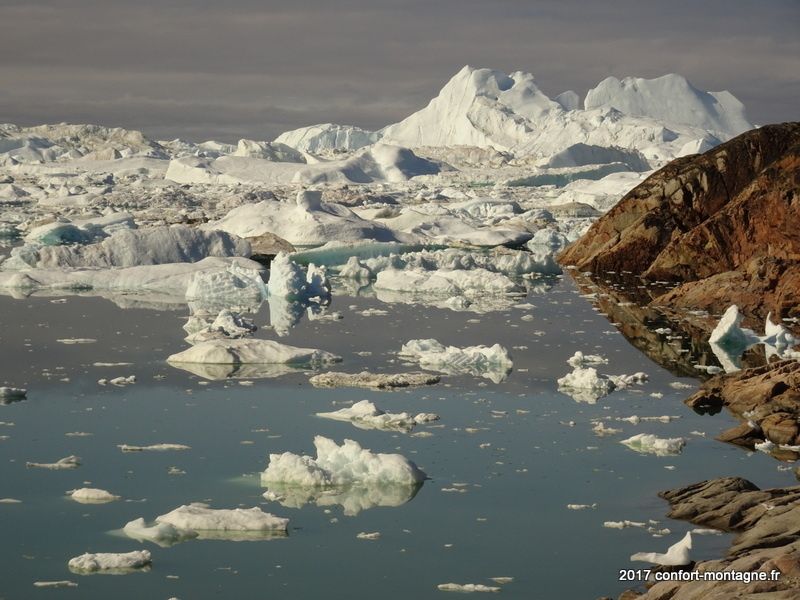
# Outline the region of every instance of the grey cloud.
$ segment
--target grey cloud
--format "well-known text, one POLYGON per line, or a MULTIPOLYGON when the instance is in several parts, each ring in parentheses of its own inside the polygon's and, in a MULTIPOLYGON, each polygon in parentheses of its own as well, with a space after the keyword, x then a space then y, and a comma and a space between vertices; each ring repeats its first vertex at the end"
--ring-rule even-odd
POLYGON ((800 5, 794 0, 705 0, 586 2, 578 0, 396 0, 230 1, 188 0, 123 2, 116 0, 41 0, 35 3, 6 0, 0 7, 0 121, 29 123, 64 121, 97 121, 141 129, 155 137, 217 138, 231 140, 241 136, 269 138, 286 129, 324 121, 345 122, 376 129, 422 107, 463 64, 533 72, 544 91, 551 95, 570 88, 582 93, 608 75, 656 76, 677 71, 707 90, 728 89, 745 102, 752 120, 762 123, 799 118, 795 99, 800 96, 800 43, 796 35, 800 21, 800 5))

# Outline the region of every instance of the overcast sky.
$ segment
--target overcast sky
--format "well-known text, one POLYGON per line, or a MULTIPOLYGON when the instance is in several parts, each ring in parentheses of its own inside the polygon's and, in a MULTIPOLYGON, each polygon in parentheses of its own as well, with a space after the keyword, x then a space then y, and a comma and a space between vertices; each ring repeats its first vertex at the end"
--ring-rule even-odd
POLYGON ((572 88, 581 95, 608 75, 654 77, 671 72, 681 73, 700 89, 730 91, 746 104, 750 120, 760 124, 800 118, 800 0, 127 0, 0 0, 0 121, 26 125, 61 121, 98 123, 140 129, 152 137, 234 141, 239 138, 271 139, 284 130, 325 121, 375 128, 397 121, 426 104, 463 65, 533 72, 541 89, 550 96, 572 88))

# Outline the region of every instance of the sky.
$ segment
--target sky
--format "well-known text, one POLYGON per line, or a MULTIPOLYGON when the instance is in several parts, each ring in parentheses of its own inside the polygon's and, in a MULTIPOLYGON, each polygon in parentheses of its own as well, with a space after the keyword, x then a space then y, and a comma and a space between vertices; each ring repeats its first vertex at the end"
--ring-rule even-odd
POLYGON ((424 106, 463 65, 533 73, 540 88, 551 97, 569 88, 582 95, 607 76, 655 77, 671 72, 683 74, 698 88, 713 91, 727 89, 745 103, 751 121, 758 124, 800 119, 800 0, 182 0, 0 0, 0 121, 26 125, 61 122, 84 122, 138 129, 157 139, 217 140, 272 139, 285 130, 328 121, 376 129, 399 120, 424 106))

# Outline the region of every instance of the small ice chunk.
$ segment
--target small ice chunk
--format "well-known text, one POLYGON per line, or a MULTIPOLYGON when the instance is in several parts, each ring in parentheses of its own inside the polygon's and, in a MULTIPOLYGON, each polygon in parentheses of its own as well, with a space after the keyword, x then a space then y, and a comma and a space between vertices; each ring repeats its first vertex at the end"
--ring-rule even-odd
POLYGON ((361 532, 356 535, 356 539, 369 540, 378 540, 381 536, 380 532, 361 532))
POLYGON ((758 442, 754 444, 755 450, 769 454, 777 448, 776 444, 769 440, 765 440, 762 442, 758 442))
POLYGON ((59 588, 78 587, 77 583, 67 580, 59 580, 57 581, 37 581, 33 583, 34 587, 41 588, 59 588))
POLYGON ((58 339, 56 341, 63 344, 68 345, 85 344, 89 344, 97 342, 97 340, 92 338, 64 338, 58 339))
POLYGON ((647 434, 641 433, 626 439, 620 442, 637 452, 664 456, 680 454, 686 443, 685 438, 660 438, 652 434, 647 434))
POLYGON ((433 414, 421 413, 415 416, 405 412, 396 414, 384 412, 368 400, 362 400, 346 408, 331 412, 316 413, 316 416, 335 420, 350 421, 358 427, 370 429, 396 430, 410 432, 416 424, 437 420, 438 416, 433 414))
POLYGON ((145 446, 122 444, 116 446, 123 452, 161 451, 182 451, 191 449, 191 447, 183 444, 165 443, 156 444, 145 446))
POLYGON ((590 367, 584 368, 576 366, 572 372, 557 380, 559 391, 568 395, 578 402, 585 402, 593 404, 600 398, 605 396, 612 392, 616 386, 614 382, 604 375, 599 375, 596 369, 590 367))
POLYGON ((620 521, 606 521, 603 523, 603 527, 608 528, 619 529, 623 529, 632 527, 639 528, 646 528, 647 523, 643 522, 639 522, 627 520, 620 521))
POLYGON ((597 502, 592 504, 567 504, 567 509, 572 510, 578 510, 595 509, 597 506, 597 502))
POLYGON ((580 351, 576 351, 573 356, 568 359, 567 363, 574 368, 581 368, 592 365, 608 364, 608 359, 600 355, 584 355, 584 353, 580 351))
POLYGON ((95 488, 87 488, 85 487, 67 492, 71 498, 77 502, 85 504, 101 504, 115 501, 120 499, 120 496, 112 494, 106 490, 95 488))
POLYGON ((73 572, 82 573, 88 573, 102 571, 108 571, 120 573, 127 572, 148 567, 151 563, 151 555, 149 551, 145 550, 140 550, 127 553, 87 553, 69 560, 68 566, 73 572))
POLYGON ((4 386, 0 388, 0 404, 5 404, 25 399, 27 393, 26 389, 4 386))
POLYGON ((631 561, 638 561, 667 566, 680 566, 689 564, 691 562, 690 553, 692 546, 691 532, 688 532, 681 540, 669 547, 666 553, 656 553, 652 552, 636 553, 631 556, 631 561))
POLYGON ((26 466, 30 468, 39 468, 53 470, 75 469, 81 465, 81 459, 74 455, 69 455, 71 456, 64 457, 53 463, 46 463, 26 462, 26 466))
POLYGON ((477 584, 469 583, 465 584, 449 583, 444 583, 437 586, 438 589, 442 591, 463 593, 484 592, 500 592, 502 588, 495 586, 488 586, 481 584, 477 584))

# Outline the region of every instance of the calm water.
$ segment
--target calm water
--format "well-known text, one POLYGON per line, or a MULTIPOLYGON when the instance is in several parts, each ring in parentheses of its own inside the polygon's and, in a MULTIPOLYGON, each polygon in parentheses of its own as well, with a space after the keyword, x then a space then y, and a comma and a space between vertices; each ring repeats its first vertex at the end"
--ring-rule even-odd
MULTIPOLYGON (((664 551, 692 526, 663 518, 667 508, 657 491, 727 474, 748 477, 762 487, 789 483, 794 477, 770 458, 713 441, 714 435, 734 422, 728 415, 698 417, 680 402, 693 390, 670 387, 676 380, 697 387, 694 379, 678 379, 632 347, 569 281, 557 279, 549 292, 529 295, 530 310, 513 309, 482 315, 336 295, 331 309, 343 314, 342 321, 301 321, 282 342, 336 352, 345 358, 336 370, 408 370, 394 354, 408 339, 430 337, 455 345, 503 343, 511 352, 515 369, 503 384, 468 376, 444 377, 440 385, 399 392, 313 388, 302 371, 241 386, 237 380, 209 381, 165 364, 165 357, 184 348, 186 306, 125 308, 99 297, 0 298, 0 382, 29 389, 28 399, 0 409, 0 497, 20 499, 21 504, 1 504, 0 598, 89 598, 447 598, 435 586, 445 582, 493 584, 490 577, 514 577, 501 591, 506 598, 578 599, 617 594, 630 585, 616 581, 619 569, 646 565, 627 560, 634 551, 664 551), (400 506, 379 506, 346 516, 340 506, 290 508, 264 501, 257 474, 266 467, 269 452, 313 452, 313 436, 354 439, 376 452, 400 452, 416 462, 431 477, 411 500, 400 506), (168 548, 137 542, 112 533, 136 517, 152 518, 195 500, 216 508, 257 507, 291 519, 289 537, 264 541, 193 540, 168 548), (598 370, 612 374, 646 371, 651 381, 640 387, 616 392, 593 405, 578 403, 557 391, 556 379, 571 370, 564 361, 577 350, 606 354, 610 363, 598 370), (432 433, 427 437, 357 429, 350 424, 317 418, 313 414, 366 398, 390 412, 437 412, 442 421, 416 429, 432 433), (81 576, 68 572, 67 559, 85 552, 125 552, 143 547, 152 550, 152 570, 124 576, 81 576), (640 456, 617 442, 641 432, 689 439, 680 457, 640 456), (591 418, 634 415, 680 415, 673 423, 610 424, 624 434, 600 438, 591 433, 591 418), (104 505, 82 505, 67 499, 65 492, 85 485, 109 490, 125 500, 104 505), (604 520, 658 520, 673 533, 657 539, 642 529, 607 529, 604 520), (185 452, 121 453, 116 444, 144 445, 161 442, 189 444, 185 452), (26 469, 26 461, 51 462, 73 453, 84 459, 76 471, 26 469), (138 383, 124 388, 99 386, 96 380, 136 374, 138 383), (79 588, 34 589, 34 581, 65 579, 79 583, 79 588), (352 307, 388 309, 389 316, 360 316, 352 307), (94 338, 95 344, 66 345, 55 341, 64 338, 94 338), (376 542, 356 539, 358 532, 381 532, 376 542), (568 503, 597 504, 595 510, 571 511, 568 503), (131 362, 131 366, 95 367, 94 362, 131 362), (444 492, 460 483, 465 493, 444 492), (66 436, 70 432, 92 433, 85 437, 66 436), (186 473, 168 474, 170 466, 186 473)), ((713 557, 727 548, 727 536, 695 536, 697 558, 713 557)), ((268 324, 268 306, 255 315, 258 326, 268 324)), ((256 335, 274 337, 267 327, 256 335)))

